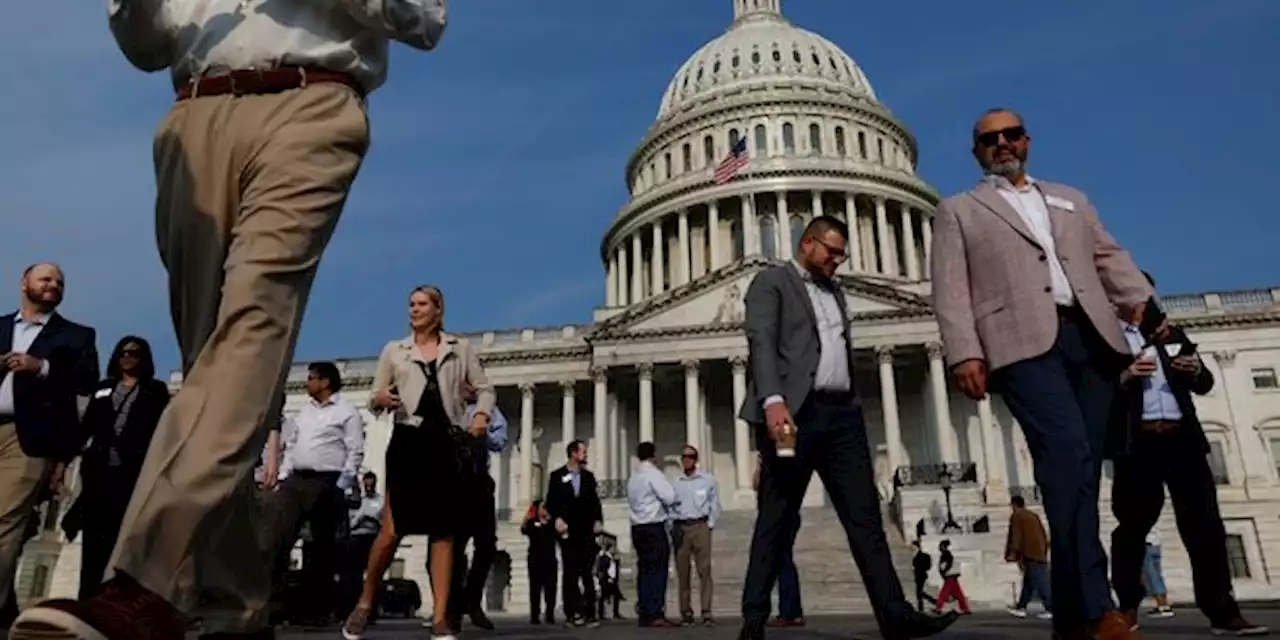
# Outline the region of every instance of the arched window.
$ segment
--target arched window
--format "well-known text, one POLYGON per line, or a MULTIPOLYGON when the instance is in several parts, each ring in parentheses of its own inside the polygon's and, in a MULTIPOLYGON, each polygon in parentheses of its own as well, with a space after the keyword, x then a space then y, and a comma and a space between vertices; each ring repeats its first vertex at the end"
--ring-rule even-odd
POLYGON ((714 155, 714 141, 712 135, 706 135, 703 140, 703 150, 704 168, 712 166, 715 162, 714 155))
POLYGON ((775 218, 771 215, 760 217, 759 226, 759 231, 761 246, 761 251, 764 257, 771 259, 777 257, 777 232, 775 218))
POLYGON ((689 143, 684 143, 682 147, 682 172, 688 172, 692 170, 691 147, 689 143))
POLYGON ((868 155, 865 132, 859 131, 857 135, 857 139, 860 157, 864 160, 868 159, 868 155))
POLYGON ((791 240, 793 245, 792 250, 795 252, 803 235, 806 223, 800 215, 791 215, 789 220, 791 240))
POLYGON ((767 131, 765 125, 761 124, 757 124, 754 130, 755 146, 757 156, 764 157, 768 155, 767 138, 767 131))
POLYGON ((819 125, 815 123, 809 125, 809 139, 810 153, 813 155, 822 155, 822 140, 821 129, 819 125))
POLYGON ((731 148, 739 141, 740 136, 739 131, 735 128, 729 130, 728 137, 728 147, 731 148))
POLYGON ((885 161, 885 157, 884 138, 877 138, 877 145, 879 162, 883 164, 885 161))
POLYGON ((837 154, 841 157, 847 156, 847 147, 845 137, 845 131, 843 127, 837 126, 834 131, 836 148, 837 154))
POLYGON ((665 170, 664 179, 668 179, 672 178, 673 172, 672 158, 670 152, 664 154, 664 168, 665 170))
POLYGON ((731 222, 730 226, 732 250, 732 259, 735 260, 741 259, 745 253, 745 242, 742 223, 740 219, 736 219, 731 222))
POLYGON ((795 154, 795 145, 794 128, 791 123, 784 123, 782 132, 784 151, 787 154, 795 154))

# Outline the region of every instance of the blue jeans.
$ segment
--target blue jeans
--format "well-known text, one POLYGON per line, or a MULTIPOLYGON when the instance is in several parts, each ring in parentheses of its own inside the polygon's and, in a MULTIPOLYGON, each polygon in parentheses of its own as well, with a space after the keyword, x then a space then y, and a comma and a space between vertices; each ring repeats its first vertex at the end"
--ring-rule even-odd
POLYGON ((1052 612, 1052 599, 1048 563, 1032 560, 1023 560, 1023 578, 1020 596, 1015 608, 1024 610, 1036 594, 1039 596, 1045 610, 1052 612))
POLYGON ((1147 589, 1147 596, 1163 596, 1167 594, 1167 589, 1163 579, 1161 546, 1146 544, 1145 555, 1143 563, 1143 574, 1147 589))

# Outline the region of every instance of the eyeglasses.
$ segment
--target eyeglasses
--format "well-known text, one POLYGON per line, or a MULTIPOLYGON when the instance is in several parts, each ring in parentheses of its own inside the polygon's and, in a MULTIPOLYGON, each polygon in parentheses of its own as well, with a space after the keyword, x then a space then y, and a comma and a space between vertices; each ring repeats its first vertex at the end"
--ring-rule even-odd
POLYGON ((847 248, 842 248, 834 246, 820 239, 815 238, 814 240, 826 250, 836 262, 844 262, 849 258, 849 254, 847 248))
POLYGON ((977 136, 977 142, 986 147, 992 147, 998 145, 1002 135, 1008 143, 1015 143, 1020 141, 1027 135, 1024 126, 1015 126, 999 130, 982 133, 977 136))

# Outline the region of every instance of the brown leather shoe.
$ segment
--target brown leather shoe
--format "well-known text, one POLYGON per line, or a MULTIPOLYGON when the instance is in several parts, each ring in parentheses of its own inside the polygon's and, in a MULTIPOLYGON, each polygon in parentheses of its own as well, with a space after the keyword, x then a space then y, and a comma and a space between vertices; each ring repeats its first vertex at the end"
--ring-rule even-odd
POLYGON ((1129 630, 1132 632, 1136 632, 1140 628, 1140 624, 1138 614, 1136 610, 1121 610, 1121 612, 1129 626, 1129 630))
POLYGON ((1096 640, 1140 640, 1141 636, 1135 631, 1131 630, 1131 622, 1124 614, 1116 610, 1105 613, 1097 623, 1096 640))
POLYGON ((11 640, 184 640, 188 626, 184 618, 170 603, 126 576, 118 576, 103 585, 99 593, 89 600, 79 601, 65 599, 51 600, 32 607, 21 613, 13 625, 9 636, 11 640))

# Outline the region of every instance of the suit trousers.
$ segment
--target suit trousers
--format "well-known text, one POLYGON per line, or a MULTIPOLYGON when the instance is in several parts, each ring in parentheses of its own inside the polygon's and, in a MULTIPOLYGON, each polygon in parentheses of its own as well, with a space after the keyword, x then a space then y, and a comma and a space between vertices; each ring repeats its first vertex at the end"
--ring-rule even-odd
POLYGON ((697 572, 700 600, 700 614, 704 617, 712 616, 713 584, 711 563, 712 533, 707 520, 703 519, 687 522, 676 522, 673 526, 679 528, 678 543, 675 555, 679 605, 682 618, 691 618, 694 614, 692 603, 692 580, 690 564, 697 572))
POLYGON ((1048 353, 995 370, 991 379, 992 390, 1002 395, 1013 416, 1021 425, 1033 459, 1035 479, 1041 490, 1050 533, 1050 565, 1055 627, 1066 630, 1097 619, 1114 608, 1107 573, 1107 558, 1099 537, 1099 485, 1108 415, 1117 382, 1119 357, 1100 336, 1079 307, 1060 310, 1058 339, 1048 353))
POLYGON ((795 620, 803 618, 803 612, 801 592, 797 568, 794 561, 794 544, 801 525, 799 516, 797 516, 795 526, 785 544, 778 552, 779 556, 779 571, 777 581, 778 617, 787 620, 795 620))
POLYGON ((48 480, 52 466, 47 459, 29 457, 23 451, 18 439, 16 425, 11 422, 0 422, 0 602, 6 602, 14 593, 17 567, 27 538, 26 533, 32 518, 38 517, 37 504, 41 489, 48 480))
POLYGON ((553 549, 550 554, 531 555, 527 558, 530 592, 530 612, 531 620, 546 620, 549 624, 555 619, 555 612, 558 563, 553 549))
POLYGON ((637 558, 637 614, 641 624, 650 623, 665 616, 666 595, 669 577, 670 545, 665 523, 647 523, 631 525, 632 542, 637 558))
POLYGON ((281 483, 268 502, 269 510, 264 514, 271 537, 270 558, 286 558, 283 567, 275 564, 272 579, 272 587, 277 599, 282 599, 285 593, 285 573, 279 571, 288 567, 288 558, 299 537, 304 522, 309 525, 312 541, 305 550, 301 586, 302 597, 298 603, 298 610, 289 612, 289 618, 295 622, 321 620, 333 614, 336 609, 335 575, 338 567, 337 520, 347 514, 341 491, 337 485, 340 473, 297 470, 281 483))
POLYGON ((1220 622, 1240 614, 1232 593, 1232 581, 1226 549, 1226 534, 1217 498, 1217 488, 1202 442, 1179 429, 1168 433, 1137 432, 1130 454, 1116 457, 1113 462, 1112 509, 1118 523, 1111 537, 1111 577, 1121 609, 1136 610, 1147 594, 1141 579, 1147 548, 1145 539, 1163 511, 1166 485, 1173 507, 1177 526, 1190 560, 1196 604, 1211 622, 1220 622))
POLYGON ((813 473, 819 474, 840 520, 882 630, 893 629, 894 623, 910 611, 891 557, 883 523, 862 410, 852 393, 827 393, 814 391, 793 417, 797 427, 796 455, 792 458, 778 458, 775 444, 763 425, 757 425, 757 441, 762 460, 758 493, 758 513, 750 549, 750 558, 742 596, 742 615, 747 624, 762 624, 770 612, 770 597, 781 566, 781 552, 799 527, 799 509, 813 473))
POLYGON ((473 499, 468 501, 468 512, 464 517, 468 520, 454 537, 454 555, 448 611, 453 620, 460 619, 463 615, 482 608, 482 599, 497 550, 495 483, 487 471, 474 480, 474 486, 465 489, 473 494, 473 499), (469 564, 465 553, 468 540, 473 543, 473 551, 469 564))
POLYGON ((578 618, 594 618, 596 595, 594 571, 595 545, 591 537, 581 534, 570 533, 569 537, 559 539, 563 573, 562 594, 564 614, 567 620, 578 618))
POLYGON ((253 632, 265 627, 270 567, 256 541, 252 471, 261 456, 269 422, 278 417, 286 378, 314 276, 370 142, 365 104, 353 89, 336 83, 317 83, 276 94, 203 96, 178 102, 161 123, 153 146, 157 181, 156 234, 160 257, 169 274, 170 306, 184 368, 183 385, 160 419, 145 460, 110 565, 172 603, 180 612, 202 616, 205 632, 253 632))

